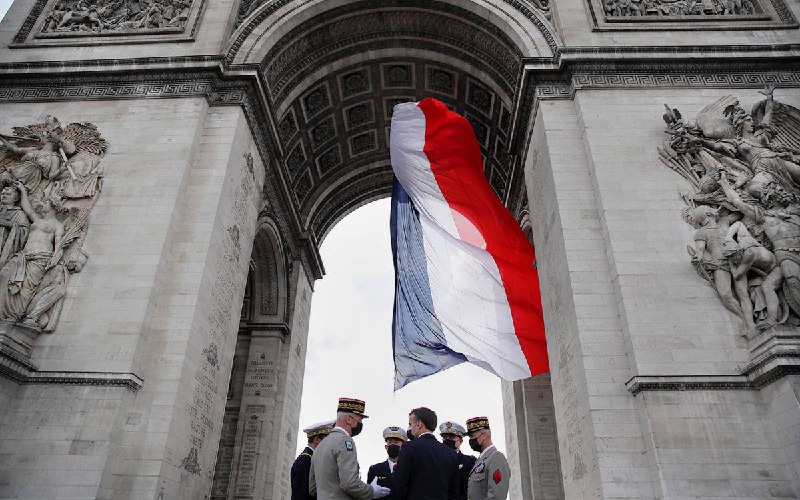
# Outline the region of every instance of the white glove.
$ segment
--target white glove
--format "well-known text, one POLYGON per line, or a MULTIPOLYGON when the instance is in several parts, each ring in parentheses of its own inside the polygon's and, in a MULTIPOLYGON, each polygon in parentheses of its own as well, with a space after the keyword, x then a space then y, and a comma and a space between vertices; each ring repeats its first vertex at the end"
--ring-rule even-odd
POLYGON ((376 499, 388 496, 391 492, 390 488, 384 487, 377 484, 378 480, 376 476, 370 484, 369 484, 372 489, 372 499, 376 499))

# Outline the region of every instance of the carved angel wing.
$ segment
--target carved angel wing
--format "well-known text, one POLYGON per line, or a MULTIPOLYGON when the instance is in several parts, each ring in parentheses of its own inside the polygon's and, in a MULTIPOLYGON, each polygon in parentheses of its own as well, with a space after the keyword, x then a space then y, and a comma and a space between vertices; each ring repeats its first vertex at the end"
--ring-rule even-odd
POLYGON ((97 130, 95 125, 88 123, 71 123, 64 128, 64 138, 72 141, 76 147, 76 152, 87 152, 102 157, 106 151, 107 145, 106 141, 97 130))
POLYGON ((708 105, 699 112, 696 121, 698 127, 702 130, 705 137, 714 139, 736 138, 736 132, 733 126, 725 116, 724 112, 727 107, 738 105, 738 101, 733 95, 727 95, 708 105))
MULTIPOLYGON (((800 110, 790 105, 775 101, 773 105, 772 119, 770 124, 775 134, 772 139, 772 145, 788 149, 796 153, 800 153, 800 110)), ((756 123, 761 123, 765 113, 765 108, 766 100, 754 104, 751 115, 756 123)))
POLYGON ((89 216, 97 200, 98 194, 92 198, 90 203, 84 206, 71 208, 68 216, 64 221, 64 234, 61 241, 61 247, 66 248, 75 240, 80 237, 87 224, 89 216))

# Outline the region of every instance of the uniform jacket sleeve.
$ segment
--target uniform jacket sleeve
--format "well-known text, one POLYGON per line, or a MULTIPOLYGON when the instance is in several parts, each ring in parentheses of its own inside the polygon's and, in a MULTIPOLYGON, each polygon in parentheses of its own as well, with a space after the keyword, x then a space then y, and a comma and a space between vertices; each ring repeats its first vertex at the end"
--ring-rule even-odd
POLYGON ((399 456, 397 462, 397 466, 394 473, 393 489, 391 498, 397 500, 407 500, 410 486, 410 475, 413 465, 413 450, 414 446, 412 441, 401 447, 399 456))
POLYGON ((313 497, 317 497, 317 491, 314 470, 313 459, 309 470, 308 486, 309 484, 309 494, 313 497))
POLYGON ((377 466, 373 465, 369 467, 367 477, 367 481, 366 481, 369 485, 372 481, 377 475, 376 470, 375 471, 376 467, 377 466))
POLYGON ((496 452, 486 461, 486 479, 488 486, 487 500, 502 500, 506 499, 508 493, 510 482, 510 468, 506 458, 501 452, 496 452))
POLYGON ((305 499, 309 498, 308 493, 311 461, 311 457, 306 454, 301 454, 295 461, 292 466, 290 475, 291 481, 291 499, 305 499))
POLYGON ((348 494, 355 499, 372 500, 372 488, 367 484, 361 481, 359 473, 359 466, 357 460, 357 454, 354 442, 350 439, 345 439, 334 452, 338 464, 339 482, 341 490, 348 494), (350 443, 348 448, 348 442, 350 443))
POLYGON ((458 465, 459 463, 458 458, 455 452, 452 452, 452 461, 450 477, 448 484, 448 500, 458 500, 460 493, 460 480, 458 465))

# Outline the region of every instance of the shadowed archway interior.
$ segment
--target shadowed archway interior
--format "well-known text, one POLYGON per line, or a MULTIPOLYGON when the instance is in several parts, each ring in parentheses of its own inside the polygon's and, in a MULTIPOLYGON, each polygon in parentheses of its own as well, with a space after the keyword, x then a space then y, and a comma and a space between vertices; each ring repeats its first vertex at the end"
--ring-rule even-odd
POLYGON ((477 2, 448 2, 417 0, 413 2, 368 0, 322 9, 324 2, 292 15, 293 20, 271 20, 269 5, 247 5, 248 15, 238 27, 230 58, 243 64, 258 65, 274 115, 282 175, 305 228, 320 241, 337 221, 359 206, 389 194, 392 180, 388 144, 392 109, 395 104, 434 96, 468 119, 472 125, 481 148, 486 176, 499 197, 507 202, 517 156, 511 146, 514 130, 527 125, 530 110, 519 108, 524 59, 550 53, 553 37, 540 29, 546 25, 547 12, 539 5, 518 4, 532 26, 503 26, 500 14, 484 12, 477 2), (518 41, 527 36, 527 44, 518 41), (486 21, 488 15, 497 23, 486 21))

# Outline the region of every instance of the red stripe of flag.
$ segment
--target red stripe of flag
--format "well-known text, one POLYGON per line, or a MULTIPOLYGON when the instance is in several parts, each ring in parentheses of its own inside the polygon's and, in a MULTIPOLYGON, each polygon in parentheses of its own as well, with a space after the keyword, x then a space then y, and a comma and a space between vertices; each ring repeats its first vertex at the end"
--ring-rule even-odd
POLYGON ((535 252, 513 216, 500 201, 490 186, 484 174, 479 146, 471 126, 462 116, 448 110, 444 104, 428 97, 417 104, 426 117, 425 144, 424 149, 439 187, 454 214, 457 226, 464 241, 482 246, 467 224, 459 220, 461 215, 477 228, 485 242, 485 250, 492 255, 499 271, 507 297, 515 330, 532 375, 549 371, 538 275, 534 266, 535 252))

